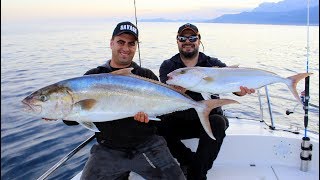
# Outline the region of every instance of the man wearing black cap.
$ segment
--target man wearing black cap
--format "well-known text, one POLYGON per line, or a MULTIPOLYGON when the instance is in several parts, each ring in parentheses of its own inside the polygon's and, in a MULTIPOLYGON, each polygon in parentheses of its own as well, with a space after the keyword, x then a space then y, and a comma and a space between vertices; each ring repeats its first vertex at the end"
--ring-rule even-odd
MULTIPOLYGON (((148 122, 148 118, 146 118, 145 113, 141 112, 132 117, 111 121, 94 123, 100 131, 95 133, 96 138, 98 143, 92 146, 89 158, 83 170, 81 180, 96 180, 100 179, 113 180, 121 180, 128 179, 130 171, 134 171, 146 179, 159 180, 184 180, 185 178, 181 169, 172 156, 163 137, 156 135, 156 131, 155 126, 148 122)), ((133 60, 136 51, 138 40, 138 28, 130 22, 121 22, 115 28, 110 42, 110 46, 112 53, 111 59, 104 64, 86 72, 85 75, 103 73, 107 73, 124 68, 133 67, 132 73, 147 78, 158 80, 157 76, 150 70, 139 66, 133 60)), ((73 125, 77 124, 76 122, 64 121, 67 125, 73 125)))
MULTIPOLYGON (((188 180, 206 180, 207 171, 211 169, 214 161, 217 157, 224 138, 226 136, 225 131, 228 126, 228 120, 223 114, 221 107, 212 110, 209 117, 213 134, 216 140, 211 139, 204 130, 200 122, 198 115, 194 109, 192 109, 172 113, 163 117, 161 122, 157 122, 159 134, 165 137, 169 148, 172 154, 179 162, 188 180), (190 139, 192 138, 199 138, 199 143, 196 152, 193 152, 183 144, 182 139, 190 139)), ((161 65, 159 72, 161 82, 165 83, 168 79, 167 74, 178 68, 198 66, 207 67, 214 67, 212 66, 224 67, 227 65, 216 58, 210 57, 199 51, 199 47, 201 38, 198 28, 192 24, 188 23, 183 25, 178 29, 178 33, 176 37, 179 53, 169 59, 164 61, 161 65)), ((189 91, 180 87, 175 87, 175 88, 186 93, 188 95, 193 99, 197 101, 204 100, 200 93, 189 91)), ((239 87, 240 92, 235 92, 236 95, 241 96, 253 93, 255 89, 249 89, 246 87, 239 87)), ((218 94, 217 96, 213 96, 210 98, 219 98, 218 94)))

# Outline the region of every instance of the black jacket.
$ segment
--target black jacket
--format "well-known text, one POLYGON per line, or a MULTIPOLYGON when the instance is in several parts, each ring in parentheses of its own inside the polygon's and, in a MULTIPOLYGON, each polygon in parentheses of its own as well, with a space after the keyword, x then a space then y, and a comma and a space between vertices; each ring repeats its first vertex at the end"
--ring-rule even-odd
MULTIPOLYGON (((95 133, 98 143, 99 143, 110 148, 127 150, 134 149, 138 145, 144 142, 151 136, 156 133, 156 127, 151 123, 142 123, 137 121, 132 117, 122 119, 113 121, 99 122, 94 123, 100 131, 95 133)), ((133 67, 132 73, 137 75, 159 81, 157 77, 150 69, 143 68, 136 64, 133 61, 130 67, 133 67)), ((85 75, 94 74, 104 73, 108 73, 117 70, 113 68, 109 65, 110 59, 106 64, 90 70, 85 73, 85 75)), ((79 123, 70 121, 63 121, 68 125, 74 125, 79 123)))
MULTIPOLYGON (((167 74, 168 74, 174 70, 186 67, 182 61, 179 53, 169 59, 164 61, 161 65, 159 71, 160 81, 164 83, 168 80, 167 74)), ((199 52, 199 56, 197 65, 195 66, 206 67, 211 67, 215 66, 222 67, 226 67, 226 64, 221 62, 221 61, 216 58, 213 58, 204 54, 204 53, 199 52)), ((198 117, 195 110, 194 109, 190 109, 188 110, 182 111, 183 113, 177 112, 179 113, 172 113, 179 116, 184 116, 180 118, 188 117, 186 118, 190 119, 191 116, 191 119, 198 118, 198 117)), ((186 94, 190 96, 193 100, 199 101, 204 100, 201 94, 196 92, 191 91, 187 91, 186 94)), ((221 107, 219 107, 212 110, 211 113, 222 114, 222 110, 221 107)), ((217 96, 212 96, 213 100, 215 98, 220 98, 217 96)))

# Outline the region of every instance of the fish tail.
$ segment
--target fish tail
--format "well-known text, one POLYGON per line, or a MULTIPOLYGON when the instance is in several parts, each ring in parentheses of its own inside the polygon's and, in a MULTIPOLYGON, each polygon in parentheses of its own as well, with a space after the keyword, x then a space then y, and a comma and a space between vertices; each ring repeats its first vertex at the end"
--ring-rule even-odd
POLYGON ((293 76, 288 77, 287 79, 291 80, 289 82, 291 83, 287 83, 287 85, 290 90, 298 102, 302 104, 301 99, 300 101, 300 97, 297 91, 296 87, 299 81, 309 76, 314 73, 301 73, 297 74, 293 76))
POLYGON ((209 119, 209 115, 212 109, 225 105, 235 103, 240 103, 236 101, 229 99, 212 99, 208 100, 204 100, 199 102, 202 104, 204 104, 204 109, 203 106, 199 106, 196 108, 195 108, 197 112, 201 123, 204 129, 209 136, 210 137, 215 140, 216 140, 212 132, 212 130, 209 119))

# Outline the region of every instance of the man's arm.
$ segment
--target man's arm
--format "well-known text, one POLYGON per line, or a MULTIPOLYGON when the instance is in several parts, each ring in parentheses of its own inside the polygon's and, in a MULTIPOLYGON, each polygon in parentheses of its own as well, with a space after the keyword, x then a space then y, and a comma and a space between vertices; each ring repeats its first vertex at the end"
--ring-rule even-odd
POLYGON ((168 74, 174 70, 174 69, 168 60, 167 60, 165 61, 161 64, 161 65, 159 69, 159 74, 160 80, 162 83, 166 83, 166 82, 168 79, 167 74, 168 74))

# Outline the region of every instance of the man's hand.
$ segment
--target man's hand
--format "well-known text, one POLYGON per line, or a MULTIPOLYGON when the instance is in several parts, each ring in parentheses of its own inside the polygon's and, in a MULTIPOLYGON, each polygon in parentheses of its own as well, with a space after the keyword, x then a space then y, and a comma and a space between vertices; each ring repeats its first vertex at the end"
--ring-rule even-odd
POLYGON ((143 112, 138 112, 134 117, 135 120, 138 121, 146 123, 150 122, 149 121, 149 119, 147 114, 143 112))
POLYGON ((247 94, 255 93, 255 89, 250 88, 252 89, 250 89, 246 87, 240 86, 240 89, 241 91, 233 93, 239 96, 243 96, 247 94))

